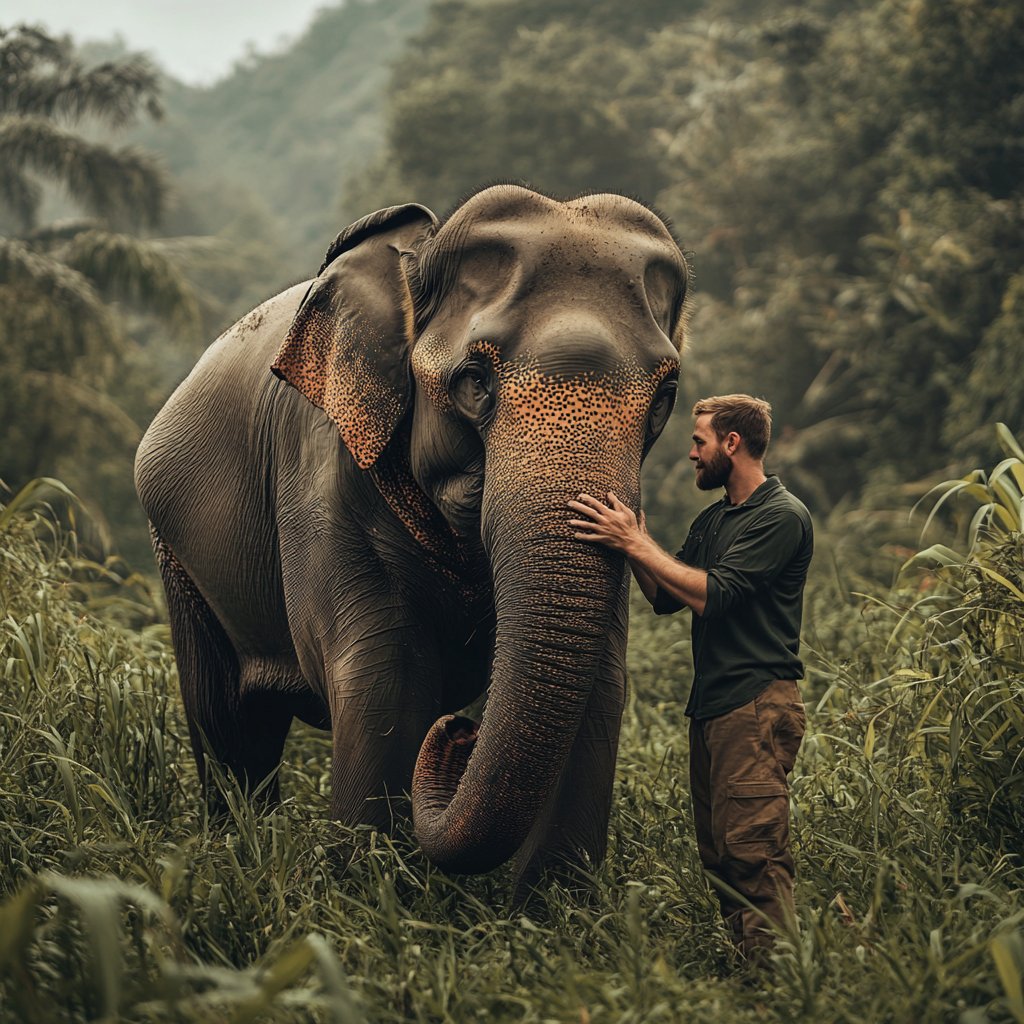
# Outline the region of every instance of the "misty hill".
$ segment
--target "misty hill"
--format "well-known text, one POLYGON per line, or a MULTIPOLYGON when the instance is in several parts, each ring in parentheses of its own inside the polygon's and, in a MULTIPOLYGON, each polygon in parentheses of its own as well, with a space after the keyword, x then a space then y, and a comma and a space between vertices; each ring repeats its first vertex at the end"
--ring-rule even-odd
POLYGON ((169 81, 164 92, 165 118, 134 133, 138 144, 163 155, 183 194, 174 230, 193 233, 215 232, 241 238, 262 237, 274 247, 280 280, 314 269, 339 228, 338 195, 342 180, 367 162, 383 142, 382 106, 390 68, 408 37, 423 25, 428 0, 350 0, 343 4, 320 10, 307 32, 285 51, 268 55, 255 54, 237 65, 230 75, 210 87, 196 88, 169 81))

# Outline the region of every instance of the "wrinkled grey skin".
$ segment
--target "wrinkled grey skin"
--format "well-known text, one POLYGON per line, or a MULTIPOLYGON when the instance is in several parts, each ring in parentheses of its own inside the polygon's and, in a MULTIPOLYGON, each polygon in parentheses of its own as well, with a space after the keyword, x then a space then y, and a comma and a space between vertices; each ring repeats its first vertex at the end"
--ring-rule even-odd
POLYGON ((205 746, 251 788, 274 773, 293 716, 333 732, 332 815, 346 822, 391 826, 395 799, 412 790, 415 830, 429 857, 451 871, 486 871, 516 855, 519 878, 531 881, 546 864, 596 864, 603 858, 625 681, 627 572, 621 556, 573 540, 566 503, 582 490, 639 502, 639 465, 672 407, 687 269, 677 244, 657 216, 621 195, 591 196, 563 204, 517 187, 497 185, 468 199, 442 226, 421 206, 398 207, 372 215, 340 235, 319 278, 277 295, 241 320, 212 346, 157 416, 141 443, 135 468, 138 492, 153 526, 195 754, 203 769, 205 746), (437 720, 489 690, 483 721, 437 720))

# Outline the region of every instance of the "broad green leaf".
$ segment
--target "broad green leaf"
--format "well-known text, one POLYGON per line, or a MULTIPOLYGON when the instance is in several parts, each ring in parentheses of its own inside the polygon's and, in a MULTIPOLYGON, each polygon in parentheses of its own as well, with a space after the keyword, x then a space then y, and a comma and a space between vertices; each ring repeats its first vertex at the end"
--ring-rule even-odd
POLYGON ((992 472, 989 477, 990 486, 1008 474, 1016 487, 1018 499, 1024 491, 1024 464, 1015 458, 1006 458, 992 472))
POLYGON ((965 481, 945 481, 930 490, 917 504, 912 512, 933 494, 939 492, 940 496, 931 509, 921 530, 921 536, 922 540, 927 532, 928 528, 940 509, 950 498, 954 497, 967 485, 965 481))
POLYGON ((914 555, 901 566, 901 572, 911 568, 924 566, 925 567, 963 565, 965 560, 962 555, 945 545, 939 544, 934 544, 914 555))
POLYGON ((987 482, 985 484, 975 483, 967 484, 963 489, 963 493, 965 493, 980 503, 985 503, 992 500, 992 494, 987 482))
POLYGON ((1004 478, 992 482, 992 488, 1001 505, 1010 515, 1007 525, 1010 530, 1019 529, 1020 524, 1016 522, 1016 512, 1020 502, 1021 496, 1011 482, 1004 478))
POLYGON ((972 518, 968 531, 968 549, 973 552, 977 544, 979 531, 984 527, 985 523, 991 519, 997 507, 994 503, 990 502, 979 507, 972 518))

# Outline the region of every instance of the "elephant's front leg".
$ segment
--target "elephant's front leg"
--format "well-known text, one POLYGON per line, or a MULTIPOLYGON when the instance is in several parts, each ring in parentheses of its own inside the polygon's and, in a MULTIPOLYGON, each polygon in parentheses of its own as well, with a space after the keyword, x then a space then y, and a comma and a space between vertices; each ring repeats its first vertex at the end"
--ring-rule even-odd
POLYGON ((336 645, 340 653, 326 660, 333 737, 331 816, 348 824, 370 824, 382 830, 392 830, 396 815, 408 814, 406 803, 414 765, 422 740, 440 712, 438 663, 429 646, 412 628, 381 627, 346 645, 336 645))
POLYGON ((522 901, 547 872, 569 883, 581 880, 580 870, 590 873, 603 861, 605 855, 619 734, 626 693, 625 651, 628 611, 622 606, 615 616, 610 631, 608 652, 600 667, 581 724, 555 791, 546 809, 518 854, 515 863, 515 900, 522 901))

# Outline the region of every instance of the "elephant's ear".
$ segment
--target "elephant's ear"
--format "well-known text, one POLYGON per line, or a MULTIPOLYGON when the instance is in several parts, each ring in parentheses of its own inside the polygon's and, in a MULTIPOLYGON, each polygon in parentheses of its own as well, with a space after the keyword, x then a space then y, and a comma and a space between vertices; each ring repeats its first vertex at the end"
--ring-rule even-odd
POLYGON ((344 442, 361 469, 370 468, 386 446, 407 408, 409 397, 407 314, 411 312, 408 290, 400 264, 400 252, 414 249, 437 229, 437 221, 430 210, 413 203, 378 211, 353 224, 340 234, 330 248, 320 274, 311 284, 271 369, 329 415, 338 427, 344 442))

